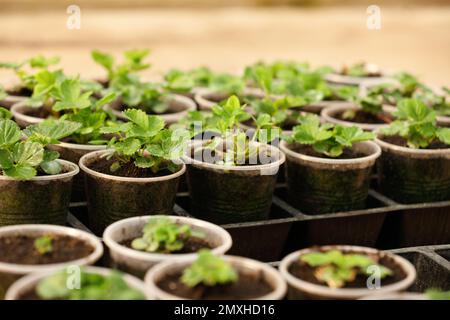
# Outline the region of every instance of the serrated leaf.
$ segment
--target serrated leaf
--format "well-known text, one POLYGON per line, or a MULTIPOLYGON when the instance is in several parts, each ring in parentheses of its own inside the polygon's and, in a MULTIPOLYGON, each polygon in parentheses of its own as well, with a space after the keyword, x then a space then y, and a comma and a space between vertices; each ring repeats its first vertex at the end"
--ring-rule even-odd
POLYGON ((57 161, 55 160, 51 160, 53 161, 43 161, 40 165, 41 169, 46 173, 50 175, 55 175, 61 173, 62 169, 62 165, 57 161))
POLYGON ((13 165, 12 157, 10 152, 8 150, 4 150, 0 149, 0 169, 7 169, 12 167, 13 165))
POLYGON ((44 148, 40 143, 27 141, 23 141, 14 145, 12 156, 14 163, 21 166, 29 166, 33 167, 37 166, 42 162, 44 155, 44 148))
POLYGON ((13 121, 11 120, 0 120, 0 149, 5 148, 7 148, 12 145, 18 141, 19 141, 21 134, 19 126, 13 121))
POLYGON ((12 167, 4 170, 4 173, 8 176, 18 180, 29 180, 36 176, 37 172, 36 169, 31 166, 25 165, 16 165, 12 167))
POLYGON ((51 144, 56 144, 60 140, 73 134, 81 127, 80 123, 62 120, 48 119, 44 121, 37 124, 28 126, 23 132, 28 137, 30 141, 33 141, 41 143, 44 145, 51 144))
POLYGON ((439 128, 437 131, 437 136, 440 141, 448 145, 450 145, 450 128, 439 128))

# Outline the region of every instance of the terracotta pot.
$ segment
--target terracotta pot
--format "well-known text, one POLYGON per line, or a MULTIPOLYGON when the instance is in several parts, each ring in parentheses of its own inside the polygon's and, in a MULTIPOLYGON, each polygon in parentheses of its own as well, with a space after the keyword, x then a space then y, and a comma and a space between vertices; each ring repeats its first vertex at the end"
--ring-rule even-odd
MULTIPOLYGON (((19 300, 21 296, 36 287, 39 282, 47 277, 51 276, 55 271, 44 271, 42 272, 34 273, 26 276, 19 280, 14 283, 9 289, 6 295, 6 300, 19 300)), ((124 281, 132 288, 136 289, 142 292, 146 297, 149 301, 150 297, 145 293, 145 287, 143 282, 135 277, 124 273, 123 277, 124 281)), ((105 268, 88 266, 90 267, 85 267, 82 269, 86 272, 97 274, 105 276, 109 275, 113 270, 105 268)))
POLYGON ((374 293, 381 294, 388 294, 405 290, 412 285, 416 277, 416 271, 413 265, 405 259, 397 255, 387 252, 365 247, 341 245, 325 246, 318 248, 326 251, 331 250, 337 250, 359 254, 365 254, 370 253, 389 257, 405 272, 406 277, 398 282, 386 285, 381 285, 379 289, 357 288, 330 288, 325 285, 314 284, 298 278, 289 272, 289 268, 293 262, 297 260, 300 256, 308 253, 317 251, 317 248, 308 248, 293 252, 284 258, 281 262, 279 268, 281 274, 288 284, 288 298, 292 300, 301 299, 337 299, 341 300, 358 299, 374 293))
POLYGON ((121 219, 149 214, 155 215, 160 214, 170 214, 172 213, 180 176, 186 171, 186 167, 183 163, 180 170, 172 174, 165 176, 146 178, 139 178, 121 177, 100 173, 90 168, 91 164, 101 157, 106 155, 113 150, 102 150, 92 152, 85 155, 80 159, 79 164, 82 171, 84 171, 85 175, 89 221, 89 225, 96 234, 100 235, 108 225, 121 219))
MULTIPOLYGON (((259 297, 253 300, 281 300, 285 296, 287 287, 277 270, 265 263, 247 258, 234 256, 223 256, 224 260, 232 265, 236 269, 242 272, 258 275, 264 274, 264 279, 272 286, 273 291, 263 296, 259 297)), ((156 284, 166 275, 169 274, 179 272, 190 266, 192 262, 186 261, 178 261, 174 262, 170 261, 165 261, 152 268, 145 276, 145 282, 147 294, 159 300, 184 300, 186 299, 164 291, 156 284)))
POLYGON ((67 213, 69 205, 73 177, 79 172, 78 166, 73 163, 63 160, 58 160, 62 165, 66 172, 55 175, 36 176, 30 180, 17 180, 0 174, 0 225, 7 225, 37 223, 59 224, 62 225, 66 223, 67 213))
POLYGON ((81 266, 93 264, 100 259, 103 253, 103 246, 100 240, 91 234, 77 229, 61 226, 32 224, 28 225, 24 225, 0 227, 0 237, 19 235, 39 236, 51 234, 68 236, 76 238, 84 241, 93 247, 94 251, 86 257, 61 263, 49 264, 31 265, 19 264, 0 262, 0 299, 11 284, 18 279, 23 276, 31 273, 58 270, 70 265, 77 265, 81 266))
POLYGON ((121 242, 127 240, 136 238, 141 236, 143 227, 152 219, 158 219, 164 217, 180 225, 189 225, 195 231, 201 232, 205 235, 204 239, 213 246, 212 252, 219 255, 225 254, 232 247, 232 240, 230 234, 224 229, 218 226, 208 222, 192 218, 173 216, 139 216, 118 221, 107 227, 103 235, 103 239, 110 252, 112 266, 142 278, 148 270, 156 264, 163 261, 175 261, 179 260, 194 261, 197 257, 197 253, 179 254, 172 254, 154 253, 135 250, 122 245, 121 242))
POLYGON ((290 145, 283 140, 280 144, 280 148, 286 155, 286 170, 287 192, 289 202, 303 212, 309 214, 319 214, 364 209, 369 187, 371 172, 376 160, 381 155, 381 150, 378 145, 373 142, 367 141, 353 144, 353 149, 366 155, 365 157, 350 159, 337 159, 323 158, 306 155, 293 151, 290 145))

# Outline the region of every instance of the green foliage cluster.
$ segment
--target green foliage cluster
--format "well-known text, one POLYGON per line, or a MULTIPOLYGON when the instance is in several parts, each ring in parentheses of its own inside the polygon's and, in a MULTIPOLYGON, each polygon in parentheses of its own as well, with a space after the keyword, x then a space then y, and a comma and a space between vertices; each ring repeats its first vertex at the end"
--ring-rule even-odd
POLYGON ((52 237, 48 235, 44 235, 35 239, 34 244, 35 249, 37 250, 39 254, 44 255, 53 251, 53 239, 52 237))
POLYGON ((229 263, 226 262, 223 258, 216 256, 209 251, 204 249, 199 251, 198 257, 196 261, 192 263, 192 265, 184 270, 181 279, 184 284, 190 287, 194 287, 198 285, 212 286, 228 284, 238 280, 238 274, 229 263))
POLYGON ((8 119, 0 120, 0 169, 4 175, 21 180, 28 180, 37 175, 38 171, 44 174, 52 175, 62 173, 62 165, 56 160, 60 157, 58 152, 45 149, 48 144, 57 144, 62 139, 72 134, 80 128, 80 124, 68 121, 46 120, 38 124, 29 126, 25 130, 21 131, 17 124, 13 121, 8 119))
POLYGON ((324 252, 312 252, 300 256, 300 261, 304 262, 314 269, 314 276, 321 282, 325 283, 331 288, 341 288, 347 283, 354 281, 359 274, 368 276, 371 274, 367 268, 371 266, 379 267, 380 277, 382 279, 393 274, 393 272, 388 268, 379 264, 372 258, 366 255, 349 253, 344 253, 338 250, 331 250, 324 252))
POLYGON ((415 99, 402 99, 398 104, 396 112, 394 114, 398 120, 393 121, 389 126, 380 130, 380 134, 387 136, 393 136, 397 135, 405 139, 410 148, 428 148, 432 142, 439 141, 450 146, 450 128, 446 128, 438 127, 436 123, 436 112, 425 105, 422 101, 415 99))
POLYGON ((365 141, 374 139, 375 135, 369 132, 365 132, 360 128, 355 126, 351 127, 347 127, 339 125, 325 124, 321 124, 318 116, 310 114, 302 117, 300 125, 293 127, 293 134, 285 139, 290 143, 297 143, 311 146, 317 152, 325 155, 329 157, 339 157, 343 153, 345 148, 351 148, 355 142, 365 141))
POLYGON ((185 246, 185 241, 192 237, 203 238, 203 233, 194 232, 189 225, 181 225, 174 222, 167 218, 158 218, 156 219, 150 219, 143 229, 143 235, 133 240, 131 244, 133 249, 149 252, 168 253, 181 250, 185 246))
POLYGON ((71 274, 65 271, 58 272, 41 280, 36 287, 36 292, 39 297, 44 300, 145 300, 144 294, 138 290, 131 287, 124 281, 122 274, 116 271, 111 272, 111 274, 106 276, 94 273, 88 272, 82 270, 80 274, 80 287, 71 289, 69 285, 69 277, 71 274))

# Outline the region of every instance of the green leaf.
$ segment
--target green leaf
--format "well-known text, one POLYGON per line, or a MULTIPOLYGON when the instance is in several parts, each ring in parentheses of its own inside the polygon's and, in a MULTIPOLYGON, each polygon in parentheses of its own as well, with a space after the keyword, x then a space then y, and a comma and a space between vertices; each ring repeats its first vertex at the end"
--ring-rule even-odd
POLYGON ((7 169, 12 167, 13 166, 13 162, 11 153, 7 150, 4 150, 0 149, 0 169, 7 169))
POLYGON ((16 165, 12 167, 4 170, 4 173, 8 176, 18 180, 29 180, 36 176, 37 172, 36 169, 30 166, 26 165, 16 165))
POLYGON ((81 124, 79 123, 63 120, 58 120, 48 119, 44 121, 37 124, 28 126, 23 132, 28 137, 30 141, 33 141, 41 143, 44 145, 51 144, 57 144, 60 140, 73 134, 79 129, 81 128, 81 124))
POLYGON ((49 175, 53 175, 60 174, 62 171, 62 166, 58 161, 54 160, 50 161, 44 161, 40 164, 40 168, 47 174, 49 175))
POLYGON ((101 52, 97 50, 93 50, 91 53, 91 55, 94 61, 104 67, 108 72, 112 72, 113 67, 114 63, 114 59, 111 55, 104 53, 101 52))
POLYGON ((64 110, 79 109, 89 108, 91 105, 90 95, 91 97, 92 92, 87 92, 81 93, 81 87, 79 79, 65 79, 57 86, 55 95, 56 101, 52 108, 57 112, 64 110))
MULTIPOLYGON (((2 120, 11 119, 12 117, 12 113, 8 110, 6 108, 0 107, 0 120, 2 120)), ((0 98, 1 100, 1 96, 0 98)))
POLYGON ((450 145, 450 128, 439 128, 437 131, 437 136, 440 141, 448 145, 450 145))
POLYGON ((44 148, 40 143, 28 141, 24 141, 14 145, 12 155, 13 160, 17 165, 34 167, 39 165, 42 161, 44 156, 44 148))
POLYGON ((0 149, 7 148, 19 141, 21 134, 19 126, 13 121, 11 120, 0 120, 0 149))

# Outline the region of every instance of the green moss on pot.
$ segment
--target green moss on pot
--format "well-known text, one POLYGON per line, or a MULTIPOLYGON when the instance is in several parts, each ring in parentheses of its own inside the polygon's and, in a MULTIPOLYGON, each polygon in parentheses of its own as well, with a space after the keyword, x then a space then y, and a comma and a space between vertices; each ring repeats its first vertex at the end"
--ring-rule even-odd
POLYGON ((380 153, 379 147, 372 142, 362 142, 354 144, 354 149, 366 155, 365 157, 350 159, 336 159, 322 158, 304 155, 296 152, 292 150, 292 146, 283 141, 280 147, 282 151, 286 153, 286 170, 287 190, 289 202, 299 209, 303 212, 309 214, 319 214, 364 209, 366 204, 368 193, 371 171, 376 159, 380 153))
POLYGON ((64 166, 66 173, 49 176, 39 176, 27 181, 15 180, 5 176, 0 176, 0 226, 19 224, 57 224, 62 225, 66 223, 67 214, 70 198, 73 177, 80 171, 75 164, 63 160, 59 160, 64 166))

